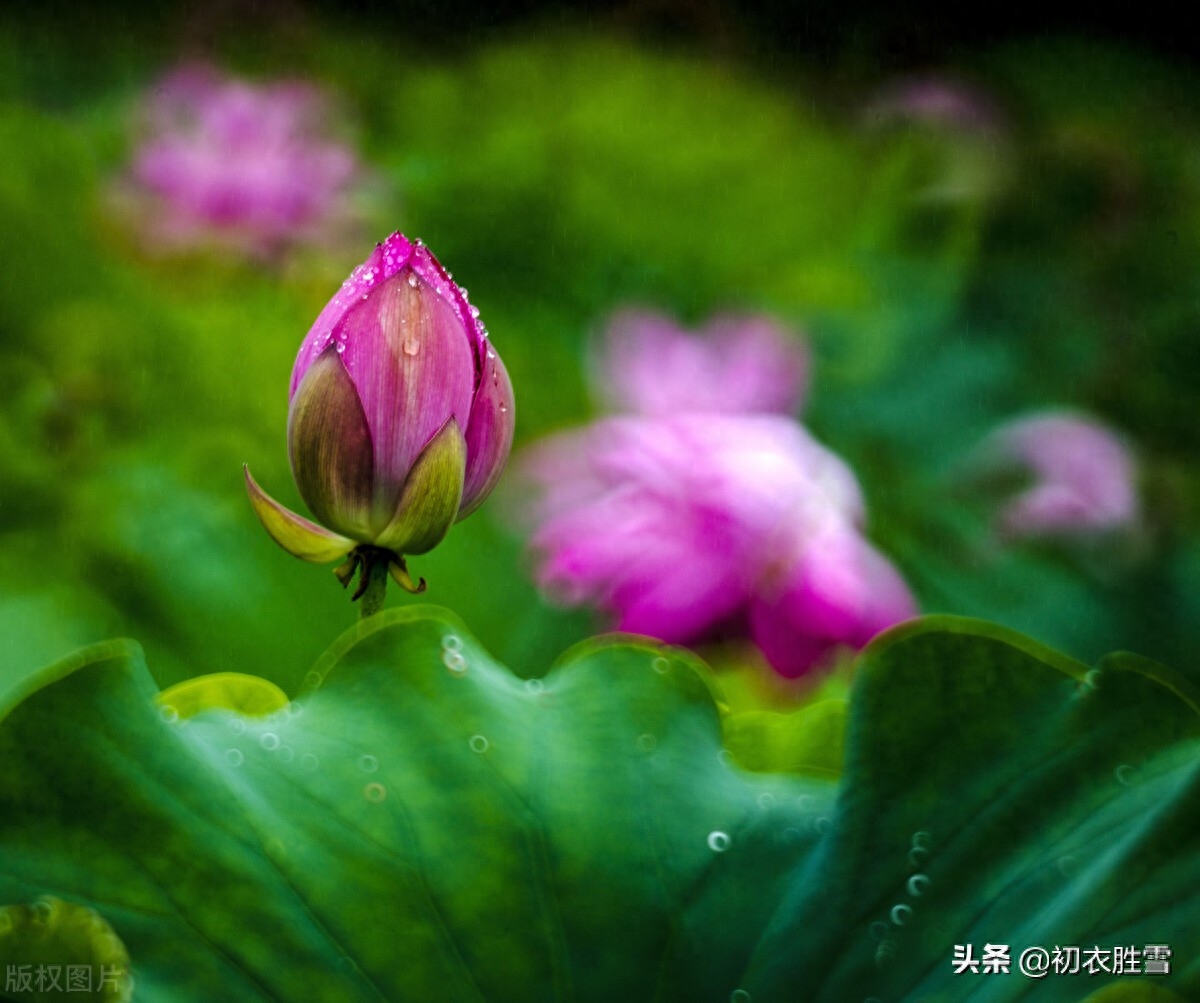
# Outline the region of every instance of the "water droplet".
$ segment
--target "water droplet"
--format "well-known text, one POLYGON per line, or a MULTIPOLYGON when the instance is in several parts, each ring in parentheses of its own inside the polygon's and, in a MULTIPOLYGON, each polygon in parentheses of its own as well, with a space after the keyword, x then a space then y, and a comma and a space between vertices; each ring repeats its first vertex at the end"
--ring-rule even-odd
POLYGON ((717 853, 725 852, 730 847, 731 839, 727 833, 720 831, 713 831, 708 834, 707 839, 707 844, 710 850, 717 853))
POLYGON ((893 907, 890 913, 890 917, 893 924, 897 926, 904 926, 911 917, 913 913, 912 907, 905 904, 898 904, 893 907))
POLYGON ((304 675, 304 685, 310 688, 317 688, 323 683, 323 675, 315 670, 311 670, 304 675))
POLYGON ((915 874, 909 878, 906 886, 909 895, 913 897, 919 897, 930 886, 930 880, 927 875, 921 874, 915 874))
POLYGON ((1128 786, 1133 783, 1135 774, 1135 768, 1129 764, 1122 764, 1115 769, 1114 775, 1118 783, 1124 786, 1128 786))
POLYGON ((378 759, 371 755, 363 755, 358 762, 359 767, 363 772, 372 773, 378 769, 379 765, 378 759))
POLYGON ((657 738, 652 734, 648 733, 644 733, 637 738, 637 744, 640 749, 645 752, 650 752, 654 751, 657 745, 657 738))
POLYGON ((293 761, 294 757, 294 751, 290 746, 282 745, 278 751, 279 757, 285 762, 289 763, 293 761))
POLYGON ((168 724, 173 724, 179 722, 179 715, 177 709, 173 706, 169 705, 165 705, 160 708, 159 714, 161 719, 168 724))
POLYGON ((911 866, 915 868, 921 866, 922 863, 929 858, 930 854, 926 848, 920 846, 916 846, 911 849, 908 855, 908 859, 911 866))
POLYGON ((887 936, 889 932, 889 928, 887 924, 881 921, 875 921, 869 926, 868 931, 871 938, 877 942, 882 942, 887 936))
POLYGON ((654 658, 652 665, 654 671, 660 674, 666 674, 670 669, 670 661, 662 656, 654 658))
POLYGON ((506 414, 509 409, 507 404, 502 401, 499 405, 499 411, 506 414))
POLYGON ((460 285, 459 290, 464 298, 465 300, 468 296, 468 291, 466 287, 461 287, 460 285))
POLYGON ((913 832, 911 839, 911 845, 914 847, 927 848, 928 844, 931 839, 931 834, 927 831, 922 831, 913 832))
POLYGON ((317 756, 311 753, 306 753, 301 757, 300 764, 303 769, 310 771, 316 771, 319 767, 319 760, 317 756))
POLYGON ((470 307, 470 311, 472 318, 477 319, 480 315, 480 311, 478 307, 472 305, 470 307))
POLYGON ((752 998, 750 993, 740 988, 733 991, 730 996, 730 1003, 751 1003, 752 998))
POLYGON ((541 679, 533 678, 525 681, 524 686, 527 692, 532 695, 538 695, 544 692, 544 684, 541 679))
POLYGON ((815 800, 814 796, 806 794, 805 795, 801 795, 796 798, 796 806, 802 810, 808 810, 815 800))
POLYGON ((260 736, 260 743, 261 747, 269 751, 273 751, 279 748, 280 742, 278 735, 272 732, 266 732, 260 736))
POLYGON ((48 923, 51 918, 53 911, 52 903, 45 897, 40 897, 30 904, 30 910, 33 914, 34 921, 38 923, 48 923))
POLYGON ((725 749, 721 749, 717 754, 717 758, 720 763, 726 766, 732 766, 733 762, 733 757, 729 750, 725 749))
POLYGON ((757 802, 760 808, 766 810, 774 806, 776 799, 774 794, 769 792, 761 792, 757 798, 757 802))
POLYGON ((239 749, 231 748, 226 751, 225 757, 229 764, 235 767, 242 765, 244 758, 243 754, 239 749))
POLYGON ((783 839, 785 843, 794 844, 800 841, 802 835, 799 829, 793 827, 789 827, 783 830, 783 839))
POLYGON ((815 820, 815 828, 818 833, 824 835, 831 831, 833 824, 831 819, 825 816, 821 816, 815 820))
POLYGON ((441 642, 443 649, 450 651, 461 651, 463 646, 461 638, 454 634, 448 634, 443 636, 441 642))
POLYGON ((365 786, 363 792, 367 800, 373 803, 379 803, 386 799, 387 793, 386 789, 381 783, 372 782, 365 786))
POLYGON ((460 675, 466 672, 467 668, 467 663, 465 657, 457 650, 449 649, 444 651, 443 656, 443 663, 450 672, 460 675))
POLYGON ((407 283, 410 287, 415 288, 418 286, 418 279, 415 273, 410 272, 406 279, 407 283))
POLYGON ((241 717, 234 717, 229 720, 228 724, 229 730, 236 734, 241 734, 245 732, 246 728, 246 723, 241 717))
POLYGON ((489 741, 484 735, 476 734, 471 737, 469 741, 469 745, 472 751, 481 754, 487 751, 489 747, 489 741))
POLYGON ((419 339, 413 336, 409 336, 404 339, 402 346, 404 354, 411 356, 417 355, 420 349, 420 343, 419 339))
POLYGON ((293 718, 298 717, 304 712, 304 705, 302 702, 293 700, 287 706, 287 712, 288 716, 293 718))

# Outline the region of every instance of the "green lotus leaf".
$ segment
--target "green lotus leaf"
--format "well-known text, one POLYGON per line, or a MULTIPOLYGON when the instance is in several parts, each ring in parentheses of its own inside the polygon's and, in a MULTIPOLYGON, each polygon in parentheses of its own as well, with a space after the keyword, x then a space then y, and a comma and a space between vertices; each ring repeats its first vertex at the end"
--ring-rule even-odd
MULTIPOLYGON (((1177 678, 1145 661, 1118 655, 1092 671, 999 628, 945 617, 918 621, 884 635, 860 657, 849 711, 816 703, 797 712, 796 722, 721 714, 691 655, 634 638, 601 639, 572 649, 546 677, 522 680, 493 662, 452 615, 415 606, 381 614, 347 632, 288 703, 238 677, 195 682, 186 714, 177 691, 159 695, 134 643, 94 646, 42 672, 0 722, 0 902, 25 903, 45 894, 101 913, 129 952, 139 1000, 654 1000, 658 1001, 1081 1000, 1095 992, 1168 992, 1192 999, 1200 989, 1200 929, 1194 921, 1200 884, 1200 813, 1195 782, 1200 722, 1177 678), (1015 964, 1025 946, 1170 945, 1171 974, 1023 977, 1015 964), (1009 944, 1011 972, 954 975, 955 945, 1009 944), (825 750, 844 719, 846 732, 840 779, 825 750), (805 748, 801 720, 819 737, 805 748)), ((12 940, 0 938, 0 966, 23 963, 12 940)))

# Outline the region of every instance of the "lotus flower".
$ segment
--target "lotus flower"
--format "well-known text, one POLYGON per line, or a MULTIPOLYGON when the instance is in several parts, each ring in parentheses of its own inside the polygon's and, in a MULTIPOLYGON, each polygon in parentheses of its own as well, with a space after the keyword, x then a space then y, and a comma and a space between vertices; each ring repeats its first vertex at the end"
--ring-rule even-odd
POLYGON ((404 556, 427 552, 441 540, 453 522, 473 512, 493 489, 507 461, 514 430, 514 400, 509 377, 468 299, 426 247, 395 232, 354 271, 315 322, 300 349, 291 378, 288 435, 289 458, 298 490, 320 525, 287 510, 264 493, 246 470, 247 487, 256 512, 273 539, 295 556, 321 563, 352 555, 338 571, 345 585, 360 566, 365 587, 370 566, 387 562, 395 579, 406 588, 418 590, 408 578, 404 556))
POLYGON ((597 387, 604 400, 616 410, 648 415, 676 414, 687 411, 793 413, 800 407, 807 381, 809 358, 806 345, 767 316, 717 316, 695 335, 684 330, 666 316, 646 310, 623 309, 611 317, 597 362, 597 387))
POLYGON ((1093 418, 1068 412, 1044 412, 1009 422, 995 431, 978 449, 976 463, 990 469, 1014 468, 1030 473, 1035 482, 1006 503, 997 519, 1001 532, 1012 538, 1091 536, 1132 527, 1138 519, 1139 509, 1136 487, 1136 464, 1128 447, 1113 430, 1093 418))
POLYGON ((915 605, 899 574, 862 536, 863 500, 851 469, 792 420, 776 415, 691 414, 614 418, 546 440, 524 457, 523 474, 538 491, 532 509, 539 585, 569 604, 593 603, 611 615, 617 628, 651 635, 672 643, 696 643, 732 626, 749 632, 777 671, 786 676, 801 675, 842 645, 858 647, 879 630, 916 613, 915 605))
POLYGON ((129 181, 147 231, 159 244, 179 246, 218 243, 256 255, 269 255, 287 244, 318 237, 327 241, 331 227, 350 216, 348 196, 363 175, 354 151, 327 134, 328 98, 319 90, 303 83, 283 81, 258 85, 223 76, 207 66, 187 66, 169 75, 156 86, 146 108, 147 135, 135 153, 129 181))

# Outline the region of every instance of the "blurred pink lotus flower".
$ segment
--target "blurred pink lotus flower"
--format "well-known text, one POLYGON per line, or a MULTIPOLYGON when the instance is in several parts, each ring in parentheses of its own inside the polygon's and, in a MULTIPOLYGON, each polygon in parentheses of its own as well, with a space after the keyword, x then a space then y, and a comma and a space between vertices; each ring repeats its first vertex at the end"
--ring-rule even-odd
POLYGON ((675 414, 688 411, 795 413, 802 401, 808 377, 809 357, 806 345, 767 316, 716 316, 698 333, 687 332, 665 315, 647 310, 629 308, 616 312, 609 322, 596 365, 596 383, 606 402, 616 410, 648 415, 675 414))
POLYGON ((656 417, 617 417, 550 438, 525 455, 523 475, 536 489, 531 515, 536 526, 532 541, 540 586, 569 604, 595 603, 612 616, 618 629, 654 636, 671 643, 695 643, 729 630, 749 633, 778 672, 790 678, 804 673, 840 646, 860 647, 877 631, 916 614, 914 601, 895 569, 862 537, 863 499, 852 471, 794 421, 778 415, 691 414, 656 417))
POLYGON ((869 108, 869 117, 876 122, 906 120, 940 128, 983 133, 998 131, 1000 116, 989 99, 960 82, 945 78, 912 78, 895 82, 879 94, 869 108))
POLYGON ((881 91, 868 105, 866 116, 868 127, 889 132, 898 129, 927 136, 941 152, 932 174, 916 193, 920 200, 935 203, 971 202, 991 196, 1004 184, 1009 173, 1010 152, 1007 131, 1003 118, 995 104, 985 95, 953 79, 930 77, 897 81, 881 91))
POLYGON ((976 461, 988 469, 1019 469, 1029 471, 1035 483, 1008 501, 998 517, 1000 531, 1013 539, 1048 536, 1081 537, 1130 528, 1138 521, 1139 509, 1136 487, 1136 466, 1131 451, 1114 431, 1095 419, 1068 412, 1046 412, 1015 420, 996 430, 980 447, 976 461))
POLYGON ((330 137, 325 126, 330 108, 327 96, 315 87, 292 80, 255 84, 222 75, 209 66, 194 65, 175 70, 153 88, 144 109, 147 134, 134 154, 127 186, 150 239, 161 246, 176 247, 216 244, 263 257, 277 252, 283 247, 328 236, 329 229, 343 226, 352 214, 348 196, 363 176, 356 155, 347 145, 330 137))

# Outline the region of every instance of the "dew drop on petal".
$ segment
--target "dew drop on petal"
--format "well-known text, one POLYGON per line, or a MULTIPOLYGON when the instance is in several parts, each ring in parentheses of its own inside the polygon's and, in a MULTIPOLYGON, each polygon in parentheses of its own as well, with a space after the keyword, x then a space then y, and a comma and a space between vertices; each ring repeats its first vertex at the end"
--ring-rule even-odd
POLYGON ((540 679, 532 678, 525 681, 524 686, 525 690, 530 694, 535 696, 544 692, 544 682, 540 679))
POLYGON ((909 864, 913 867, 919 867, 930 855, 928 850, 921 846, 915 846, 910 851, 908 855, 909 864))
POLYGON ((173 706, 169 705, 165 705, 160 708, 159 714, 161 719, 168 724, 173 724, 179 722, 179 715, 177 709, 173 706))
POLYGON ((889 928, 886 923, 879 921, 874 921, 868 929, 868 933, 875 942, 881 942, 885 939, 889 932, 889 928))
POLYGON ((363 755, 358 762, 359 767, 363 772, 372 773, 378 769, 379 763, 376 757, 369 755, 363 755))
POLYGON ((915 848, 927 848, 929 842, 931 838, 931 834, 927 831, 922 831, 913 832, 911 839, 911 845, 915 848))
POLYGON ((228 763, 235 767, 242 765, 244 758, 243 754, 239 749, 231 748, 226 751, 225 757, 228 763))
POLYGON ((668 659, 660 656, 655 658, 652 663, 653 670, 660 674, 666 674, 670 669, 670 663, 668 659))
POLYGON ((469 741, 469 746, 473 752, 481 754, 487 751, 490 743, 486 737, 477 733, 471 737, 469 741))
POLYGON ((293 761, 294 757, 294 751, 290 746, 284 745, 278 749, 279 756, 282 760, 289 763, 293 761))
POLYGON ((245 732, 246 728, 246 723, 241 717, 234 717, 229 720, 228 724, 229 730, 236 734, 241 734, 245 732))
POLYGON ((412 335, 404 339, 402 346, 404 354, 411 357, 417 355, 420 349, 420 340, 412 335))
POLYGON ((453 649, 446 649, 443 654, 443 663, 448 670, 456 675, 460 675, 466 672, 467 668, 467 663, 465 658, 460 651, 453 649))
POLYGON ((890 916, 892 923, 898 926, 904 926, 911 917, 913 913, 912 907, 905 904, 898 904, 891 909, 890 916))
POLYGON ((923 874, 915 874, 908 879, 906 887, 909 895, 913 897, 919 897, 928 887, 930 883, 929 877, 923 874))
POLYGON ((266 732, 260 736, 259 740, 261 747, 269 751, 274 751, 279 747, 280 743, 278 735, 272 732, 266 732))
POLYGON ((1135 768, 1129 764, 1122 764, 1117 767, 1114 772, 1115 779, 1123 786, 1129 786, 1134 782, 1135 768))
POLYGON ((713 831, 708 834, 707 840, 707 844, 710 850, 717 853, 725 852, 729 848, 731 841, 727 833, 720 831, 713 831))
POLYGON ((461 638, 454 634, 447 634, 442 637, 441 642, 443 649, 450 651, 461 651, 463 646, 461 638))
POLYGON ((730 1003, 751 1003, 752 999, 751 994, 745 990, 739 988, 733 991, 730 996, 730 1003))
POLYGON ((379 803, 386 799, 387 793, 386 788, 381 783, 373 782, 366 785, 363 792, 367 800, 373 803, 379 803))
POLYGON ((774 806, 776 800, 775 795, 769 792, 761 792, 757 798, 757 802, 760 808, 766 810, 774 806))
POLYGON ((637 744, 640 749, 645 752, 653 752, 657 746, 657 739, 653 734, 645 733, 637 737, 637 744))
POLYGON ((824 835, 831 831, 833 824, 831 819, 825 816, 821 816, 816 819, 814 826, 818 833, 824 835))
POLYGON ((301 757, 300 764, 305 770, 312 771, 316 771, 319 767, 319 760, 317 756, 311 753, 306 753, 301 757))
POLYGON ((415 273, 410 272, 406 279, 407 283, 410 287, 415 288, 418 286, 418 279, 415 273))

